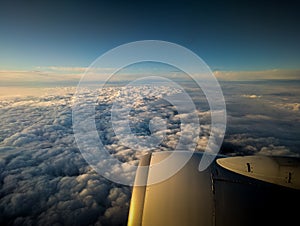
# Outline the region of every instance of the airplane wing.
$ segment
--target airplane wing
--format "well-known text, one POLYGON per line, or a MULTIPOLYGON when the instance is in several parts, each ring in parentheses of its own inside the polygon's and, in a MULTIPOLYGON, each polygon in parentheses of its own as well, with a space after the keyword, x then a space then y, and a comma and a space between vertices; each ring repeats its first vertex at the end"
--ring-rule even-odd
MULTIPOLYGON (((270 225, 275 224, 292 225, 299 224, 300 184, 300 158, 267 156, 256 156, 234 157, 217 156, 214 162, 204 171, 200 172, 197 167, 204 153, 198 152, 193 154, 189 161, 175 174, 166 180, 158 183, 142 186, 133 186, 128 222, 128 226, 136 225, 149 226, 171 225, 190 226, 227 226, 270 225)), ((146 174, 138 171, 135 180, 140 182, 150 180, 153 175, 155 164, 167 158, 173 152, 159 152, 146 155, 140 160, 140 166, 149 166, 146 174)), ((187 153, 183 151, 176 153, 176 158, 183 158, 187 153)))

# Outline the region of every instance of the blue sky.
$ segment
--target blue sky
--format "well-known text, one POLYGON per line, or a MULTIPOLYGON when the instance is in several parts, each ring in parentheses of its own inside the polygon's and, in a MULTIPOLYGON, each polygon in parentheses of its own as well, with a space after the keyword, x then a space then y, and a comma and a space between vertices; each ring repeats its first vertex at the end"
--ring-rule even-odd
POLYGON ((121 44, 138 40, 151 39, 164 40, 182 45, 190 49, 200 56, 213 70, 230 71, 237 71, 283 69, 298 69, 300 60, 300 16, 298 12, 299 4, 286 1, 282 2, 266 1, 262 3, 253 1, 212 1, 123 1, 65 1, 57 2, 32 0, 34 1, 1 1, 0 6, 0 70, 32 70, 38 67, 52 66, 71 67, 87 67, 98 57, 105 52, 121 44))

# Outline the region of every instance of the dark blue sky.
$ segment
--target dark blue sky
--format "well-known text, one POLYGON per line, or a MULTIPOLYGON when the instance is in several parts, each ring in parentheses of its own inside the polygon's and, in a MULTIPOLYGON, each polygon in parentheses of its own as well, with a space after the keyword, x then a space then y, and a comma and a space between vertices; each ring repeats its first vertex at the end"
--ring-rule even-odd
POLYGON ((60 66, 83 67, 87 66, 99 56, 109 49, 128 42, 147 39, 158 39, 177 43, 190 49, 196 53, 214 70, 261 70, 277 68, 284 69, 292 69, 299 68, 300 58, 300 8, 298 3, 285 1, 280 2, 276 1, 221 1, 118 1, 38 1, 33 0, 29 1, 0 1, 0 69, 28 69, 40 66, 60 66))

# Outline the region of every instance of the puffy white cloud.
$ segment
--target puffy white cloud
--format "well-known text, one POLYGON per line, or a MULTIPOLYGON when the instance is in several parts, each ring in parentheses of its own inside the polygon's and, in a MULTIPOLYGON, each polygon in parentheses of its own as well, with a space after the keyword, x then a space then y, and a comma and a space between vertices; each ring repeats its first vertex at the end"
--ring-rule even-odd
MULTIPOLYGON (((109 197, 109 191, 116 186, 106 179, 95 173, 87 164, 78 150, 74 139, 72 127, 71 102, 72 96, 69 91, 62 95, 48 95, 39 97, 23 98, 16 98, 10 101, 1 99, 1 125, 3 129, 1 134, 0 153, 1 158, 0 165, 0 179, 1 183, 0 196, 0 224, 4 225, 9 224, 16 225, 21 224, 58 225, 83 225, 100 223, 105 220, 110 224, 110 220, 105 218, 105 210, 112 206, 109 197)), ((130 196, 129 188, 120 188, 120 196, 124 192, 123 203, 118 203, 122 206, 125 217, 130 196)), ((53 89, 52 93, 64 93, 62 89, 53 89)), ((126 219, 118 217, 119 223, 124 224, 126 219)))

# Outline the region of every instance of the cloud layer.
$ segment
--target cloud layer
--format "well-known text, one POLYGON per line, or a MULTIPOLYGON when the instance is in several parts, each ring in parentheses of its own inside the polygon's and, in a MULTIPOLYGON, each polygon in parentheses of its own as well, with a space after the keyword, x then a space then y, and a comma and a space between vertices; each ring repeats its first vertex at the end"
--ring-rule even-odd
MULTIPOLYGON (((44 94, 39 96, 0 98, 0 119, 1 123, 0 142, 0 225, 126 225, 131 191, 130 187, 114 183, 96 173, 92 167, 88 165, 78 148, 75 141, 72 126, 72 106, 75 88, 52 88, 43 90, 44 94)), ((286 155, 299 156, 299 126, 300 122, 299 101, 299 90, 297 84, 235 83, 224 83, 222 86, 227 105, 228 121, 225 139, 221 151, 225 155, 251 155, 255 154, 274 155, 286 155)), ((145 86, 140 86, 129 91, 134 97, 129 119, 131 131, 140 139, 144 139, 153 133, 163 138, 161 143, 156 147, 155 151, 175 150, 181 136, 184 143, 191 143, 194 138, 181 130, 181 119, 190 114, 179 114, 169 102, 158 100, 164 95, 176 94, 176 90, 158 86, 151 94, 145 86), (165 127, 158 128, 152 120, 155 115, 164 119, 165 127)), ((112 126, 110 114, 113 101, 120 95, 120 87, 106 87, 99 91, 99 96, 95 104, 96 114, 96 126, 99 133, 99 137, 112 156, 124 162, 136 165, 143 152, 135 151, 130 140, 124 141, 119 140, 112 126)), ((204 102, 205 96, 196 93, 194 100, 200 104, 197 113, 200 123, 200 132, 195 151, 205 151, 210 132, 210 112, 204 102)))
MULTIPOLYGON (((1 114, 0 149, 1 156, 0 169, 1 176, 0 205, 0 221, 2 225, 8 224, 17 225, 37 224, 42 225, 126 225, 129 204, 132 188, 113 183, 95 172, 87 163, 79 151, 74 138, 72 126, 72 108, 74 88, 52 88, 43 90, 48 94, 40 96, 0 98, 1 114)), ((152 88, 153 93, 149 95, 149 89, 142 86, 138 88, 133 88, 129 91, 134 97, 134 104, 127 107, 132 108, 129 119, 132 132, 139 139, 144 139, 153 133, 162 138, 155 151, 174 150, 184 132, 180 130, 180 120, 184 117, 189 117, 188 113, 180 115, 170 103, 163 101, 159 101, 162 96, 174 94, 178 91, 164 87, 152 88), (152 121, 154 114, 165 119, 166 127, 162 130, 152 121)), ((139 157, 145 153, 138 151, 143 148, 140 144, 136 146, 129 140, 119 140, 111 124, 110 112, 114 98, 120 94, 120 88, 108 87, 99 91, 96 106, 96 125, 99 132, 99 137, 112 156, 123 162, 127 162, 137 166, 139 157)), ((204 150, 207 142, 209 126, 201 125, 202 137, 197 144, 197 150, 204 150)), ((194 139, 186 135, 182 142, 188 144, 194 139)), ((206 114, 199 112, 199 117, 206 117, 206 114)), ((122 130, 121 126, 115 129, 122 130)))

